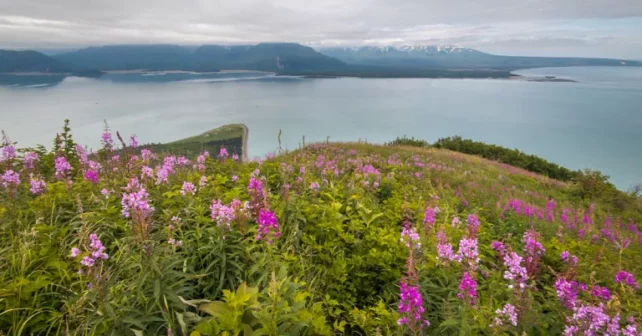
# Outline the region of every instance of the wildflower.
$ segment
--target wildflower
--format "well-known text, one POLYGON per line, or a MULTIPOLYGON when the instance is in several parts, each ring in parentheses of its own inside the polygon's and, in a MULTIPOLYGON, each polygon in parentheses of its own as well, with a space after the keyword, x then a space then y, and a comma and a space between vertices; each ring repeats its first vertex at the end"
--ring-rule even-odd
POLYGON ((468 264, 473 270, 477 268, 477 264, 479 263, 478 244, 478 240, 475 238, 464 238, 460 240, 459 249, 458 253, 462 260, 466 260, 468 264))
POLYGON ((98 172, 92 169, 89 169, 85 174, 85 179, 95 184, 99 182, 99 176, 98 172))
POLYGON ((129 193, 124 193, 122 199, 121 203, 122 207, 122 214, 126 219, 132 216, 132 212, 141 217, 147 217, 153 211, 153 207, 150 206, 148 198, 149 196, 144 188, 140 188, 139 190, 129 193))
POLYGON ((433 208, 427 207, 425 211, 424 218, 424 222, 423 220, 424 225, 429 225, 427 226, 432 227, 434 225, 435 221, 435 212, 433 208))
POLYGON ((143 166, 141 169, 141 179, 149 178, 153 178, 153 169, 147 166, 143 166))
POLYGON ((469 230, 470 236, 473 237, 477 236, 478 230, 479 230, 480 222, 477 216, 473 214, 470 214, 467 219, 467 222, 469 230))
POLYGON ((105 122, 105 127, 103 133, 101 137, 101 142, 103 146, 103 148, 107 150, 111 150, 113 147, 113 142, 112 135, 107 124, 105 122))
POLYGON ((70 256, 75 258, 76 257, 80 254, 80 250, 77 248, 75 247, 71 249, 70 256))
POLYGON ((555 218, 554 213, 556 207, 556 203, 552 198, 547 202, 546 209, 546 220, 550 222, 554 221, 555 218))
POLYGON ((606 301, 610 300, 611 296, 610 291, 605 287, 601 287, 597 285, 593 285, 591 292, 591 295, 596 298, 602 299, 602 300, 606 301))
POLYGON ((567 263, 572 266, 576 266, 578 261, 578 260, 577 256, 573 255, 572 255, 567 251, 563 251, 560 256, 561 260, 567 263))
POLYGON ((491 326, 502 326, 507 318, 511 325, 517 326, 517 319, 518 317, 516 309, 513 305, 509 304, 505 304, 503 308, 496 310, 496 315, 494 322, 491 326))
POLYGON ((525 255, 526 267, 528 271, 529 276, 534 276, 538 273, 540 259, 544 255, 545 249, 541 243, 536 240, 539 236, 535 230, 529 230, 524 234, 523 238, 525 255))
POLYGON ((318 192, 320 187, 320 185, 316 182, 312 182, 310 185, 310 189, 314 191, 314 192, 318 192))
POLYGON ((101 259, 105 260, 108 259, 108 255, 104 252, 105 248, 96 234, 92 233, 91 235, 90 233, 90 248, 92 249, 91 254, 92 258, 96 260, 100 260, 101 259))
POLYGON ((459 262, 462 260, 461 255, 454 253, 452 245, 448 241, 448 239, 442 229, 437 234, 437 260, 443 260, 446 262, 454 261, 459 262))
POLYGON ((505 245, 501 242, 493 240, 491 243, 491 248, 501 254, 505 253, 506 249, 505 245))
POLYGON ((451 222, 451 226, 453 227, 457 227, 460 222, 460 219, 459 218, 455 216, 452 220, 451 222))
POLYGON ((168 178, 170 173, 170 171, 167 167, 163 166, 164 167, 160 167, 160 169, 157 169, 156 174, 156 185, 168 182, 168 178))
POLYGON ((516 284, 518 289, 522 289, 526 287, 526 282, 528 278, 526 268, 521 265, 523 258, 513 251, 504 255, 504 263, 507 268, 504 274, 504 278, 510 282, 508 287, 512 289, 516 284))
POLYGON ((46 184, 44 180, 40 178, 39 179, 35 179, 32 177, 30 181, 30 192, 34 195, 36 195, 42 193, 46 188, 46 184))
POLYGON ((232 157, 233 161, 239 161, 239 157, 235 152, 232 157))
POLYGON ((109 197, 111 193, 108 189, 104 188, 101 190, 101 194, 106 198, 110 198, 109 197))
POLYGON ((40 161, 40 160, 37 154, 33 152, 29 152, 25 153, 22 160, 23 164, 23 167, 27 169, 33 169, 36 161, 40 161))
POLYGON ((640 288, 639 284, 636 282, 634 277, 632 274, 625 271, 620 271, 616 274, 615 279, 615 281, 624 285, 632 287, 636 289, 640 288))
POLYGON ((155 159, 156 157, 152 152, 151 150, 147 149, 142 149, 141 152, 141 156, 143 160, 144 161, 148 161, 152 159, 155 159))
POLYGON ((231 223, 234 219, 234 209, 230 206, 226 206, 222 204, 220 200, 213 200, 212 204, 210 207, 211 213, 211 217, 213 221, 217 222, 218 225, 224 225, 229 227, 231 223))
POLYGON ((421 246, 420 239, 419 235, 414 228, 410 227, 404 227, 402 230, 400 241, 409 248, 412 246, 416 246, 418 248, 421 246))
POLYGON ((138 143, 136 136, 137 135, 131 135, 130 138, 130 147, 135 148, 137 148, 139 144, 138 143))
POLYGON ((575 281, 569 281, 562 277, 559 277, 556 281, 554 286, 559 300, 561 301, 563 306, 569 309, 571 309, 577 305, 577 298, 579 294, 580 289, 580 285, 575 281))
POLYGON ((67 174, 66 173, 73 169, 65 157, 61 156, 55 159, 55 175, 57 179, 61 179, 65 178, 67 174))
POLYGON ((11 160, 15 158, 16 156, 16 151, 14 146, 10 144, 9 144, 2 148, 2 152, 0 156, 0 162, 3 162, 11 160))
POLYGON ((17 187, 20 183, 20 179, 18 173, 17 173, 12 170, 6 170, 0 178, 0 182, 3 186, 5 188, 10 188, 17 187))
POLYGON ((274 213, 269 210, 261 209, 258 222, 259 225, 257 233, 256 240, 260 240, 266 237, 268 238, 268 244, 272 244, 272 238, 267 236, 273 236, 275 238, 279 238, 281 234, 279 230, 278 220, 274 213))
POLYGON ((477 299, 477 295, 476 291, 477 285, 476 280, 472 277, 470 277, 468 272, 465 272, 462 278, 459 288, 458 299, 466 300, 469 304, 474 305, 477 299))
POLYGON ((403 282, 400 285, 400 302, 398 308, 398 312, 404 316, 397 321, 399 325, 407 325, 412 328, 417 328, 421 329, 424 325, 429 326, 430 324, 428 320, 422 320, 421 316, 425 311, 423 304, 423 300, 419 291, 418 286, 409 286, 403 282))
POLYGON ((189 182, 184 182, 180 193, 184 196, 187 194, 195 195, 195 187, 193 183, 189 182))
POLYGON ((204 175, 200 177, 199 182, 199 187, 202 188, 206 186, 207 184, 207 176, 204 175))
POLYGON ((168 241, 169 244, 174 246, 179 247, 183 245, 183 242, 181 240, 177 240, 173 238, 169 238, 168 241))
POLYGON ((219 153, 219 158, 223 159, 224 160, 228 158, 229 156, 228 151, 224 148, 226 147, 221 147, 219 153))
POLYGON ((91 267, 95 264, 95 260, 92 258, 88 256, 86 256, 81 260, 81 264, 87 267, 91 267))

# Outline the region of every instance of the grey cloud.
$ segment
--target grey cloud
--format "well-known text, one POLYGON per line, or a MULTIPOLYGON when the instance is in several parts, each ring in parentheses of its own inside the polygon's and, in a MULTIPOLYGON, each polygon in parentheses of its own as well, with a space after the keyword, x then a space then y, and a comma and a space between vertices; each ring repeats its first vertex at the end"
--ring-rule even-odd
POLYGON ((78 46, 123 43, 169 43, 190 44, 213 43, 252 43, 266 41, 289 41, 320 45, 407 44, 427 43, 436 44, 458 44, 508 52, 517 50, 541 48, 554 53, 555 47, 567 49, 574 45, 588 48, 594 41, 610 37, 614 55, 642 58, 641 40, 634 27, 642 28, 642 23, 630 28, 621 27, 615 33, 607 28, 593 28, 589 30, 571 25, 576 21, 598 19, 607 22, 625 18, 642 21, 642 0, 630 0, 607 1, 603 0, 402 0, 237 0, 233 1, 185 0, 0 0, 0 46, 17 48, 78 46))

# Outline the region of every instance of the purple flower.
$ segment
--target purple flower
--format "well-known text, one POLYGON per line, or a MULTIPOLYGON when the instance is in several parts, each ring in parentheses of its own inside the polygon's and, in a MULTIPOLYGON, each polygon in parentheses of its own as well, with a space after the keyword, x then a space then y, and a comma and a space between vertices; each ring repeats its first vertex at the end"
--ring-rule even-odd
POLYGON ((190 182, 184 182, 180 193, 184 196, 188 194, 194 195, 195 193, 195 189, 196 189, 194 184, 190 182))
POLYGON ((258 222, 259 226, 257 232, 256 240, 260 240, 268 236, 268 244, 272 244, 272 236, 275 238, 279 238, 281 234, 279 230, 278 220, 274 213, 269 210, 261 209, 258 222))
POLYGON ((580 287, 576 281, 569 281, 561 277, 557 279, 555 284, 555 288, 558 298, 562 303, 563 306, 569 309, 571 309, 577 305, 577 298, 579 294, 580 287))
POLYGON ((89 169, 85 174, 85 179, 95 184, 98 183, 99 183, 99 173, 96 171, 92 169, 89 169))
POLYGON ((87 267, 91 267, 95 264, 95 260, 92 258, 88 256, 86 256, 81 260, 81 264, 87 267))
POLYGON ((467 219, 467 222, 468 226, 471 236, 476 236, 479 229, 480 223, 479 219, 478 218, 475 214, 470 214, 467 219))
POLYGON ((137 148, 139 144, 138 143, 136 136, 137 135, 131 135, 130 138, 130 147, 135 148, 137 148))
POLYGON ((455 216, 452 220, 451 222, 451 226, 453 227, 457 227, 460 222, 460 219, 459 218, 455 216))
POLYGON ((528 278, 526 268, 521 265, 523 258, 513 251, 504 255, 504 263, 507 268, 504 274, 504 278, 509 281, 509 288, 513 289, 515 285, 520 289, 526 288, 526 282, 528 278))
POLYGON ((40 160, 37 154, 33 152, 29 152, 25 153, 22 160, 23 164, 23 167, 27 169, 33 169, 36 161, 40 161, 40 160))
POLYGON ((42 193, 46 188, 46 184, 44 180, 40 178, 41 179, 36 179, 32 178, 30 181, 30 192, 35 195, 42 193))
POLYGON ((231 223, 235 217, 235 211, 233 207, 222 204, 220 200, 213 200, 212 204, 210 207, 212 220, 216 222, 219 225, 224 225, 229 227, 231 223))
POLYGON ((238 175, 234 175, 233 177, 232 175, 232 181, 235 182, 239 180, 239 179, 238 175))
POLYGON ((506 249, 504 244, 501 242, 493 240, 491 243, 491 248, 501 254, 505 253, 506 249))
POLYGON ((204 175, 200 177, 199 182, 199 187, 202 188, 206 186, 207 186, 207 176, 204 175))
POLYGON ((513 305, 509 304, 505 304, 503 308, 496 310, 496 315, 494 322, 491 326, 502 326, 507 318, 511 325, 517 326, 517 319, 518 317, 516 309, 513 305))
POLYGON ((73 169, 65 157, 61 156, 55 159, 55 175, 57 179, 61 179, 65 178, 67 174, 66 173, 73 169))
POLYGON ((473 270, 476 269, 479 262, 478 246, 478 242, 476 238, 464 238, 460 240, 458 254, 462 260, 468 261, 468 264, 473 270))
POLYGON ((239 161, 239 157, 235 152, 232 156, 232 159, 235 161, 239 161))
POLYGON ((416 327, 421 328, 425 325, 430 325, 429 320, 422 320, 421 316, 425 311, 421 294, 419 292, 418 286, 409 286, 403 282, 400 285, 400 301, 398 307, 398 312, 404 316, 397 321, 399 325, 408 325, 412 327, 416 327))
POLYGON ((596 298, 606 301, 610 300, 611 296, 610 291, 605 287, 601 287, 597 285, 593 285, 591 292, 591 295, 596 298))
POLYGON ((105 124, 105 128, 103 134, 102 132, 101 141, 104 149, 111 150, 113 147, 113 142, 112 135, 107 124, 105 124))
POLYGON ((109 197, 111 193, 108 189, 104 188, 101 190, 101 194, 106 198, 110 198, 109 197))
POLYGON ((552 199, 551 199, 547 202, 546 209, 546 217, 547 221, 551 222, 554 221, 555 218, 554 213, 556 206, 556 202, 552 199))
POLYGON ((147 149, 142 149, 141 152, 141 156, 143 160, 144 161, 148 161, 152 159, 155 159, 156 157, 152 152, 151 150, 147 149))
POLYGON ((427 207, 425 211, 424 218, 424 222, 423 220, 424 225, 427 225, 431 227, 434 225, 435 221, 435 212, 433 208, 429 207, 427 207))
POLYGON ((439 230, 437 234, 437 255, 438 253, 437 260, 443 260, 447 263, 453 261, 457 262, 461 262, 462 258, 461 255, 454 253, 452 245, 449 243, 448 239, 443 230, 439 230))
POLYGON ((121 203, 122 207, 122 215, 126 218, 130 218, 133 212, 142 217, 148 216, 153 210, 149 203, 148 199, 149 195, 143 187, 138 190, 123 194, 121 203))
POLYGON ((71 251, 70 256, 72 257, 76 257, 80 254, 80 250, 77 248, 75 247, 71 249, 71 251))
POLYGON ((223 159, 227 159, 229 156, 228 151, 224 148, 226 147, 221 147, 219 153, 219 158, 223 159))
POLYGON ((409 248, 415 245, 418 249, 421 245, 420 241, 419 243, 420 237, 416 230, 412 227, 404 227, 402 230, 400 241, 409 248))
POLYGON ((318 192, 320 187, 320 185, 316 182, 312 182, 310 186, 310 189, 316 192, 318 192))
POLYGON ((469 304, 474 305, 477 299, 477 295, 476 291, 477 285, 475 278, 470 277, 468 272, 465 272, 460 283, 459 288, 458 299, 466 300, 469 304))
POLYGON ((4 188, 12 188, 18 186, 20 183, 20 179, 18 174, 12 170, 8 170, 4 172, 4 173, 0 178, 0 184, 2 184, 4 188))
POLYGON ((634 277, 632 274, 625 271, 620 271, 616 274, 615 279, 615 281, 624 285, 632 287, 636 289, 640 288, 639 284, 636 282, 634 277))

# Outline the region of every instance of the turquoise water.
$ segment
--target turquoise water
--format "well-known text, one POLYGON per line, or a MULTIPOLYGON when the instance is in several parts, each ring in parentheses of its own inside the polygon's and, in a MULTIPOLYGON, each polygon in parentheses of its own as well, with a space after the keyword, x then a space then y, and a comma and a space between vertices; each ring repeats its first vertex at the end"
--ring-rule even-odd
POLYGON ((65 118, 71 118, 73 133, 77 141, 97 148, 104 119, 122 134, 136 133, 142 142, 164 142, 185 137, 228 123, 242 122, 250 127, 249 156, 263 155, 278 148, 277 135, 281 128, 283 146, 294 150, 305 136, 306 142, 330 140, 345 141, 365 140, 379 144, 405 134, 431 141, 444 136, 457 135, 515 148, 540 156, 573 169, 590 168, 603 170, 622 190, 642 181, 642 68, 558 68, 525 70, 518 73, 533 76, 552 75, 581 81, 577 83, 540 83, 510 80, 412 79, 307 79, 280 77, 257 73, 236 74, 143 76, 139 75, 109 75, 100 79, 70 78, 49 81, 42 85, 32 79, 21 86, 0 86, 0 127, 21 145, 50 144, 65 118))

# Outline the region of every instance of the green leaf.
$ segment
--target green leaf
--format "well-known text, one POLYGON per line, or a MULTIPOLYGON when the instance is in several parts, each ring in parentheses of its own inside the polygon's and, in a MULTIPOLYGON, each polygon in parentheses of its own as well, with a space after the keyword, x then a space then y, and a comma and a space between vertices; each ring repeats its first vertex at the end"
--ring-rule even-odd
POLYGON ((219 318, 223 316, 232 312, 232 311, 229 306, 225 303, 220 301, 213 301, 215 302, 204 303, 206 304, 199 305, 198 309, 211 315, 219 318))
POLYGON ((144 336, 144 335, 143 331, 135 329, 130 329, 134 334, 136 336, 144 336))

